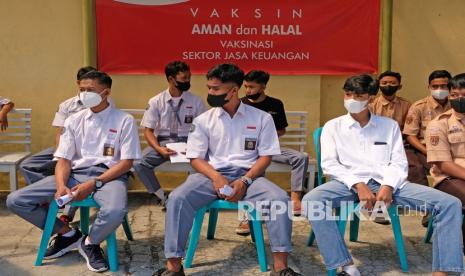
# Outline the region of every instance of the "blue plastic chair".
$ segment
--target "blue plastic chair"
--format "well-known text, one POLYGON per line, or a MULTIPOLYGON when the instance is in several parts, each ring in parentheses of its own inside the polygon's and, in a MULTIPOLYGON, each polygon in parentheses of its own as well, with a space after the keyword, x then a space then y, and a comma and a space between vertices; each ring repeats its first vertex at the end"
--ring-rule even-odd
MULTIPOLYGON (((214 239, 219 210, 222 209, 235 210, 239 210, 239 204, 223 200, 216 200, 211 203, 199 209, 196 213, 194 220, 184 264, 184 268, 191 268, 193 260, 198 244, 205 214, 208 209, 209 211, 209 222, 208 226, 207 239, 210 240, 214 239)), ((262 272, 267 272, 267 264, 262 227, 262 223, 259 219, 259 216, 254 208, 253 210, 244 209, 249 213, 250 217, 249 222, 253 241, 255 242, 259 265, 262 272)))
MULTIPOLYGON (((47 217, 40 244, 35 264, 37 266, 41 266, 49 240, 51 236, 57 215, 58 211, 58 206, 53 199, 49 206, 47 217)), ((80 207, 80 224, 81 232, 85 235, 87 235, 89 231, 89 208, 93 207, 100 208, 96 201, 90 196, 88 198, 82 201, 74 202, 70 202, 71 206, 80 207)), ((114 272, 118 271, 118 256, 116 235, 114 231, 106 238, 107 246, 107 254, 110 271, 114 272)), ((129 225, 127 215, 126 215, 123 221, 123 227, 128 240, 133 240, 131 229, 129 225)))
MULTIPOLYGON (((404 272, 408 272, 408 266, 400 223, 399 217, 395 206, 389 206, 388 211, 390 217, 395 240, 400 261, 401 268, 404 272)), ((316 128, 313 134, 313 138, 317 160, 318 172, 317 184, 319 185, 323 184, 323 175, 321 167, 321 154, 320 139, 322 128, 316 128)), ((346 225, 351 211, 352 213, 358 209, 358 205, 354 205, 354 209, 342 215, 340 207, 336 209, 336 215, 341 217, 341 219, 338 223, 338 227, 342 237, 344 237, 346 225)), ((359 220, 359 216, 354 215, 350 225, 350 241, 358 241, 359 220)), ((307 241, 307 245, 310 246, 314 243, 315 236, 312 230, 307 241)), ((336 269, 328 270, 328 275, 336 275, 336 269)))

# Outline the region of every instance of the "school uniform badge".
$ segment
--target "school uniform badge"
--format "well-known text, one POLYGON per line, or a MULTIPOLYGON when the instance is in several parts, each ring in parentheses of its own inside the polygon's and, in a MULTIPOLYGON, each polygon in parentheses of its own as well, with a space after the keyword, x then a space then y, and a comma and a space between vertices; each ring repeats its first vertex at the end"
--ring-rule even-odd
POLYGON ((413 121, 413 117, 412 116, 408 116, 406 119, 406 124, 411 124, 413 121))
POLYGON ((196 127, 194 126, 196 125, 192 124, 191 125, 189 129, 189 132, 194 132, 196 127))
POLYGON ((439 143, 439 136, 430 136, 430 142, 432 146, 437 146, 439 143))

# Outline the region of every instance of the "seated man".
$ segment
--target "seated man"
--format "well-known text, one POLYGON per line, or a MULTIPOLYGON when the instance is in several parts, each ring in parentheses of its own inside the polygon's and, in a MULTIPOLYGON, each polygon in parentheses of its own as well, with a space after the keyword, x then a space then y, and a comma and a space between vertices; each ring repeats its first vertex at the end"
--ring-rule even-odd
POLYGON ((79 83, 81 100, 86 109, 72 115, 66 120, 55 155, 58 159, 54 176, 49 176, 31 185, 10 194, 7 199, 7 206, 10 210, 29 222, 40 228, 44 228, 48 209, 43 206, 52 200, 67 194, 73 195, 73 200, 78 201, 83 200, 93 193, 93 197, 100 207, 93 225, 88 236, 83 236, 78 229, 72 229, 57 218, 53 232, 57 234, 45 254, 46 259, 58 258, 78 246, 80 254, 86 259, 88 269, 95 272, 101 272, 108 269, 108 265, 101 252, 99 244, 121 224, 127 212, 127 194, 128 172, 131 168, 134 159, 139 159, 141 155, 137 127, 133 117, 111 106, 108 101, 111 90, 112 79, 106 74, 95 70, 82 76, 79 83))
POLYGON ((340 234, 335 220, 323 218, 314 212, 320 208, 340 207, 343 202, 353 202, 359 200, 361 205, 372 211, 374 205, 383 207, 391 204, 416 210, 426 209, 435 216, 434 225, 432 270, 434 275, 447 275, 447 271, 456 272, 463 272, 463 245, 460 231, 462 220, 460 201, 455 197, 423 185, 407 182, 408 165, 398 124, 392 119, 371 114, 367 108, 369 98, 377 89, 377 82, 368 75, 361 75, 348 78, 344 85, 344 105, 349 113, 325 123, 321 137, 321 164, 324 172, 332 180, 316 188, 304 196, 303 203, 304 211, 310 221, 318 243, 318 247, 328 269, 335 269, 342 267, 341 275, 356 276, 360 274, 353 261, 340 234))
MULTIPOLYGON (((449 82, 449 99, 452 109, 445 112, 439 115, 428 124, 425 141, 427 150, 427 161, 433 165, 430 171, 434 181, 433 185, 437 189, 452 195, 460 199, 463 207, 465 204, 465 128, 464 124, 465 112, 465 72, 453 77, 449 82)), ((462 226, 462 237, 465 237, 465 223, 462 226)))
MULTIPOLYGON (((56 163, 54 160, 54 152, 58 146, 61 133, 65 120, 71 115, 85 109, 85 108, 79 98, 79 94, 73 97, 68 99, 60 104, 51 125, 56 129, 55 140, 55 146, 43 150, 27 158, 20 163, 20 171, 25 180, 27 185, 29 185, 42 179, 50 175, 53 175, 56 163)), ((79 68, 76 78, 76 82, 79 88, 79 78, 90 71, 95 71, 96 69, 90 66, 79 68)))
MULTIPOLYGON (((174 276, 185 275, 181 263, 195 214, 198 209, 220 198, 235 202, 242 200, 247 201, 253 204, 259 201, 276 201, 288 203, 289 198, 286 192, 262 176, 266 168, 270 164, 272 155, 280 154, 278 138, 271 115, 240 102, 238 95, 244 76, 243 70, 232 64, 221 64, 211 68, 207 74, 208 102, 213 108, 196 118, 189 134, 187 153, 187 157, 191 159, 191 165, 198 173, 190 175, 184 183, 170 194, 165 221, 165 255, 167 259, 167 269, 161 269, 153 275, 174 276), (228 184, 233 190, 231 195, 224 195, 219 190, 228 184)), ((287 258, 291 248, 291 235, 292 225, 287 213, 276 215, 275 219, 266 221, 274 262, 274 267, 271 275, 300 275, 287 266, 287 258)))
POLYGON ((169 156, 176 153, 175 151, 166 147, 166 144, 176 142, 186 142, 188 133, 193 121, 193 119, 205 111, 206 107, 200 98, 189 91, 191 74, 189 66, 184 62, 178 61, 174 61, 167 64, 165 68, 165 73, 168 84, 168 88, 149 100, 148 106, 144 114, 141 123, 144 128, 144 135, 149 146, 143 150, 143 159, 134 163, 134 168, 141 181, 150 193, 156 196, 161 202, 163 207, 165 204, 165 194, 161 187, 157 178, 154 173, 154 168, 169 160, 169 156))
POLYGON ((1 131, 5 131, 8 127, 8 113, 13 109, 14 105, 14 103, 10 100, 6 98, 4 98, 0 96, 0 129, 1 131))

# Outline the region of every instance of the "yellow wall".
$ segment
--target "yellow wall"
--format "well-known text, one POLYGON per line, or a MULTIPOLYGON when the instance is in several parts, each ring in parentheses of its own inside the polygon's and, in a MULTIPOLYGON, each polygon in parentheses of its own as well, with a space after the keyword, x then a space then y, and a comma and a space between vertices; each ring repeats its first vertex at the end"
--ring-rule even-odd
MULTIPOLYGON (((82 0, 22 0, 20 1, 0 1, 0 80, 0 95, 10 97, 15 101, 17 107, 31 107, 33 111, 33 151, 37 151, 53 144, 53 131, 50 124, 58 104, 76 93, 75 76, 77 69, 84 65, 83 44, 82 0)), ((393 21, 393 42, 392 69, 402 72, 404 88, 401 95, 413 101, 426 95, 427 75, 436 68, 448 68, 453 74, 465 71, 465 53, 463 49, 465 38, 463 31, 465 20, 462 14, 465 9, 465 0, 394 0, 393 21)), ((346 76, 272 76, 269 86, 268 93, 283 100, 288 110, 304 110, 309 112, 309 130, 321 125, 328 120, 344 113, 340 89, 346 76)), ((118 107, 125 108, 145 108, 148 99, 166 87, 165 76, 126 76, 114 75, 113 98, 118 107)), ((204 76, 194 76, 192 80, 193 88, 201 97, 205 98, 206 93, 204 76)), ((2 177, 0 189, 6 184, 2 177)), ((312 152, 310 145, 307 149, 312 152)))

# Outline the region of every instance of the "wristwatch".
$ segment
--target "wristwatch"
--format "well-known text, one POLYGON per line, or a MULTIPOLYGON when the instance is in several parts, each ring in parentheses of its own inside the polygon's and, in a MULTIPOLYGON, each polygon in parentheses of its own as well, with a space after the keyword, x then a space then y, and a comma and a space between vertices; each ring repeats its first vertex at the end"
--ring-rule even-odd
POLYGON ((94 179, 95 183, 95 188, 96 190, 100 189, 103 185, 103 184, 102 180, 96 178, 94 179))
POLYGON ((249 177, 245 176, 241 176, 240 180, 248 187, 253 183, 253 179, 249 177))

